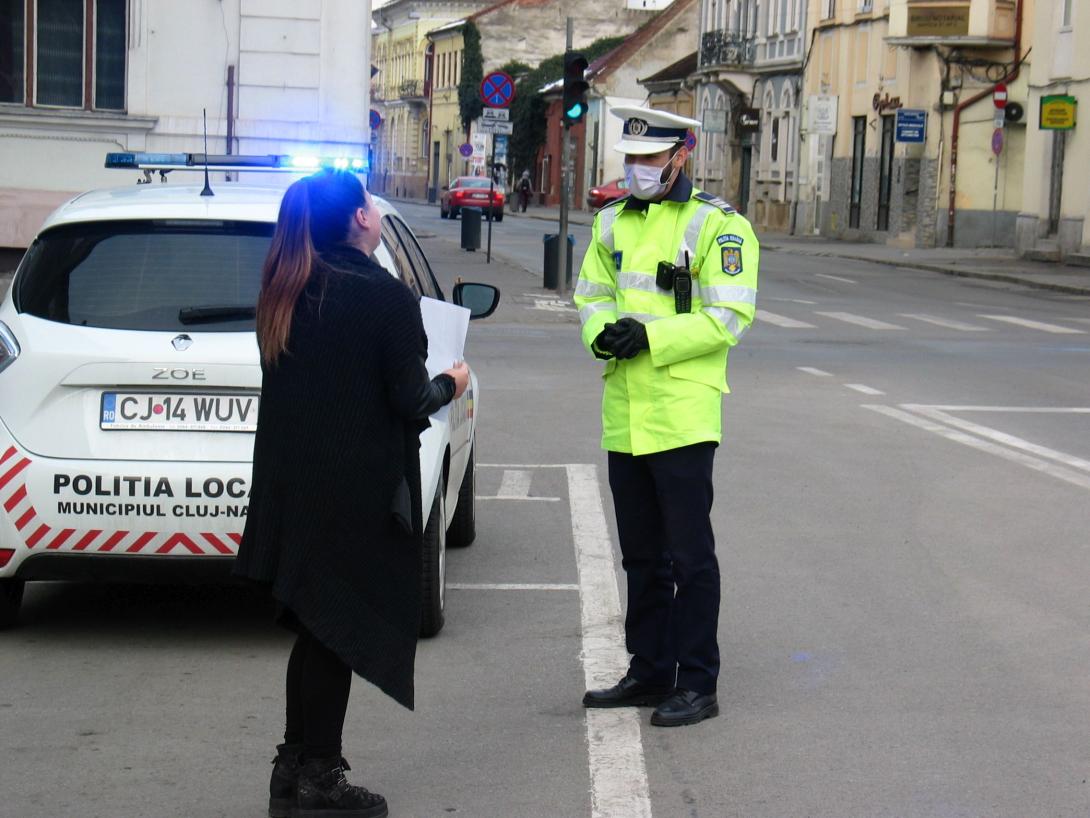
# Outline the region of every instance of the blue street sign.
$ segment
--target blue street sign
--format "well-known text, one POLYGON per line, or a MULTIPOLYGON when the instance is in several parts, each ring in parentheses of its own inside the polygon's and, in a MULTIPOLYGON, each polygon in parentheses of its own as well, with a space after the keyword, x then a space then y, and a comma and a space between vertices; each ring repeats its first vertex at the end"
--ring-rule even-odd
POLYGON ((381 126, 382 122, 381 116, 375 109, 370 109, 369 118, 369 123, 371 130, 376 130, 381 126))
POLYGON ((895 119, 895 141, 906 143, 924 143, 926 139, 927 112, 923 109, 908 109, 902 108, 896 110, 895 119))
POLYGON ((495 71, 484 77, 480 87, 480 95, 485 104, 491 107, 505 108, 509 106, 515 95, 514 81, 509 75, 501 71, 495 71))

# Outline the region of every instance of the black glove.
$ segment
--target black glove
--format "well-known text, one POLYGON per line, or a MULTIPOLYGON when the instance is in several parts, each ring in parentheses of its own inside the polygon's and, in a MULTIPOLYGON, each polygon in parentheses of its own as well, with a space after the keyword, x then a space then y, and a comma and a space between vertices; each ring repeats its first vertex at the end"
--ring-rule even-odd
POLYGON ((607 340, 613 355, 619 359, 628 359, 636 357, 641 351, 650 349, 645 325, 634 319, 626 317, 621 319, 614 325, 614 329, 607 340))
POLYGON ((607 360, 614 357, 613 346, 617 330, 617 324, 613 323, 607 323, 595 339, 592 346, 595 356, 601 359, 607 360))

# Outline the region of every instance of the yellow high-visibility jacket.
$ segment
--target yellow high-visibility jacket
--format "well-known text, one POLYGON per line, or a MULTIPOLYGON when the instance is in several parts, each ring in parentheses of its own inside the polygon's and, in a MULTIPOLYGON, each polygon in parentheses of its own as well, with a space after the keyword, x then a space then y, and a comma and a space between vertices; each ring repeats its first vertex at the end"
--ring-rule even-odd
POLYGON ((627 316, 645 323, 650 349, 628 360, 609 359, 605 362, 602 413, 602 447, 607 450, 642 455, 721 438, 722 394, 727 392, 727 355, 754 319, 760 246, 748 221, 722 200, 696 190, 682 174, 664 201, 648 204, 630 198, 605 207, 595 217, 591 241, 582 263, 574 300, 579 310, 584 346, 595 355, 594 341, 606 324, 627 316), (656 287, 656 273, 660 260, 683 266, 687 253, 693 276, 691 313, 676 313, 674 293, 656 287))

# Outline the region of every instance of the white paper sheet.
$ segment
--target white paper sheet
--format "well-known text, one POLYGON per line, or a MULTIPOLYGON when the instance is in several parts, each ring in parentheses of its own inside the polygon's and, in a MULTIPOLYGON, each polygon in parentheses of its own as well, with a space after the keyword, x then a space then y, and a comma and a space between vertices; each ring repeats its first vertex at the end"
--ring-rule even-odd
MULTIPOLYGON (((429 375, 433 377, 451 367, 457 362, 463 360, 465 343, 470 319, 470 309, 427 297, 420 299, 420 306, 423 323, 428 339, 428 354, 426 365, 429 375)), ((449 403, 432 416, 444 421, 449 411, 449 403)))

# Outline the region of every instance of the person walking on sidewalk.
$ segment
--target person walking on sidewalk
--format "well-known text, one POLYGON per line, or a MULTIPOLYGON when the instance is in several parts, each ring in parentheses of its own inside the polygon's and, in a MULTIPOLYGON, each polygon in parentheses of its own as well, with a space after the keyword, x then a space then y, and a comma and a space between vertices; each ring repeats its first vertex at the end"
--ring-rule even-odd
POLYGON ((383 797, 346 782, 342 734, 353 670, 410 710, 414 703, 414 660, 420 620, 421 562, 419 435, 431 413, 466 390, 469 372, 464 363, 429 380, 425 367, 427 342, 414 293, 372 260, 380 239, 380 213, 357 176, 346 171, 324 171, 295 182, 285 193, 263 273, 257 308, 257 334, 263 374, 248 516, 233 573, 269 587, 277 605, 277 620, 297 634, 287 665, 285 742, 278 746, 270 784, 269 814, 275 818, 318 816, 373 818, 389 814, 383 797))
POLYGON ((747 220, 721 199, 696 190, 682 169, 689 154, 687 129, 699 127, 698 121, 641 107, 614 107, 612 113, 624 120, 622 139, 614 148, 625 155, 625 176, 631 196, 597 212, 575 292, 584 345, 596 358, 605 359, 602 446, 608 451, 608 471, 627 581, 626 646, 632 657, 626 674, 613 688, 586 691, 585 707, 655 706, 650 723, 659 726, 689 725, 718 715, 717 684, 720 664, 717 635, 721 583, 710 516, 713 496, 713 457, 721 438, 722 393, 727 392, 727 354, 754 319, 759 257, 758 242, 747 220))
POLYGON ((526 212, 532 191, 532 185, 529 170, 524 170, 517 184, 518 206, 524 214, 526 212))

